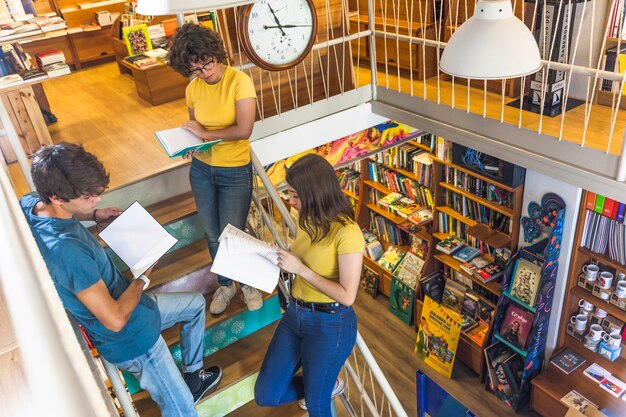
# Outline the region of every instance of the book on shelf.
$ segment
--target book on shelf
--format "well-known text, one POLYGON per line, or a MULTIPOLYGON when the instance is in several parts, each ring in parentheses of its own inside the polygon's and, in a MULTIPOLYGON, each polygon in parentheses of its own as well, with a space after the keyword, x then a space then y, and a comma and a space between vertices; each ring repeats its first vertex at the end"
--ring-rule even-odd
POLYGON ((510 295, 530 306, 534 307, 535 305, 541 281, 541 267, 523 258, 518 258, 515 267, 511 284, 509 291, 510 295))
POLYGON ((178 157, 183 155, 188 152, 194 151, 203 152, 222 141, 220 140, 205 142, 192 133, 180 127, 169 129, 155 132, 155 135, 170 158, 178 157))
POLYGON ((65 63, 58 62, 51 64, 47 65, 41 68, 50 78, 63 75, 70 74, 71 72, 70 67, 65 63))
POLYGON ((31 82, 40 80, 48 78, 48 75, 40 69, 38 68, 33 68, 31 69, 26 71, 20 74, 21 78, 26 82, 26 81, 31 82))
POLYGON ((475 270, 484 268, 489 265, 489 261, 482 257, 478 256, 467 262, 460 263, 460 268, 468 274, 471 275, 475 275, 475 270))
POLYGON ((144 54, 138 54, 136 55, 128 56, 124 58, 124 61, 134 65, 136 61, 148 58, 148 55, 144 54))
POLYGON ((492 262, 483 267, 478 268, 473 271, 474 275, 485 283, 491 282, 497 280, 503 275, 504 271, 503 267, 499 263, 492 262))
POLYGON ((483 321, 486 325, 490 325, 492 319, 495 312, 494 307, 482 299, 478 299, 478 316, 479 320, 483 321))
POLYGON ((100 27, 97 23, 89 23, 85 24, 81 24, 80 26, 84 32, 95 31, 97 31, 101 29, 101 25, 100 27))
POLYGON ((605 375, 603 379, 599 383, 599 387, 606 391, 614 397, 618 397, 622 395, 626 389, 626 383, 623 381, 612 375, 605 375))
POLYGON ((414 253, 422 259, 426 259, 430 245, 430 241, 427 239, 419 236, 414 233, 411 237, 410 247, 410 251, 414 253))
POLYGON ((42 32, 50 32, 56 30, 63 29, 67 27, 65 21, 61 17, 57 16, 47 17, 49 16, 42 16, 34 18, 34 23, 38 25, 42 32))
POLYGON ((379 205, 383 206, 384 207, 388 207, 397 200, 403 197, 401 193, 393 192, 378 200, 379 205))
POLYGON ((436 245, 436 249, 445 254, 451 255, 461 249, 465 244, 463 240, 455 236, 451 236, 442 240, 436 245))
POLYGON ((478 321, 477 325, 468 330, 467 329, 467 334, 473 342, 474 341, 478 346, 483 346, 486 336, 489 330, 489 328, 484 322, 478 321))
POLYGON ((47 65, 57 63, 65 63, 65 57, 63 51, 56 49, 51 49, 46 51, 35 54, 35 58, 38 66, 41 68, 47 65))
POLYGON ((139 202, 134 202, 99 233, 100 237, 108 246, 129 268, 134 278, 139 277, 164 255, 167 251, 175 245, 178 240, 168 233, 139 202))
POLYGON ((161 48, 155 48, 155 49, 147 51, 144 52, 143 55, 153 58, 165 58, 169 52, 165 49, 161 48))
POLYGON ((407 219, 401 223, 397 227, 408 233, 413 234, 417 233, 420 231, 421 227, 407 219))
POLYGON ((425 264, 424 260, 411 252, 407 252, 392 273, 393 276, 400 280, 412 289, 416 290, 417 281, 420 277, 425 264))
POLYGON ((414 224, 419 226, 431 220, 432 220, 432 211, 425 208, 421 208, 408 215, 408 220, 414 224))
POLYGON ((553 364, 559 369, 568 375, 570 373, 587 361, 584 358, 575 352, 568 348, 566 348, 551 358, 550 361, 553 364))
POLYGON ((505 398, 509 398, 519 392, 519 383, 521 380, 524 364, 522 359, 519 354, 513 352, 513 354, 495 365, 495 373, 498 383, 498 390, 503 394, 505 398))
POLYGON ((469 262, 480 254, 480 249, 470 246, 465 246, 452 255, 454 259, 455 259, 461 262, 469 262))
POLYGON ((376 262, 387 271, 392 272, 396 267, 402 258, 404 256, 405 252, 397 246, 392 245, 388 247, 388 248, 376 262))
POLYGON ((376 240, 371 242, 366 243, 365 248, 365 252, 368 257, 376 261, 381 258, 384 252, 384 249, 380 241, 376 240))
POLYGON ((145 58, 137 60, 133 64, 141 69, 145 69, 164 65, 162 62, 154 58, 146 57, 145 58))
POLYGON ((465 295, 467 288, 459 283, 454 281, 451 279, 447 279, 445 285, 443 292, 441 304, 447 307, 456 312, 461 313, 462 305, 465 295))
POLYGON ((575 390, 571 390, 564 396, 559 400, 563 403, 569 407, 574 409, 584 415, 587 411, 588 408, 598 408, 595 404, 579 393, 575 390))
POLYGON ((413 200, 407 197, 402 197, 392 202, 394 203, 389 204, 389 208, 395 212, 398 215, 404 218, 408 218, 410 214, 413 213, 419 209, 419 205, 413 200))
POLYGON ((497 395, 500 391, 498 387, 498 378, 496 374, 496 367, 502 362, 513 355, 513 353, 504 343, 497 342, 484 349, 485 360, 488 378, 489 388, 497 395))
POLYGON ((362 273, 360 284, 365 293, 369 295, 373 298, 376 298, 378 294, 378 290, 379 274, 375 271, 371 269, 364 265, 362 273))
POLYGON ((415 296, 415 290, 404 283, 395 277, 392 277, 388 309, 401 320, 406 324, 410 325, 412 321, 413 315, 415 296))
POLYGON ((441 303, 442 299, 443 292, 445 284, 445 280, 442 276, 440 272, 436 271, 424 277, 420 281, 421 288, 422 290, 422 294, 430 298, 437 303, 441 303))
POLYGON ((501 337, 512 345, 522 350, 525 350, 528 338, 533 324, 534 314, 518 305, 512 302, 507 307, 506 312, 501 324, 499 333, 501 337))
POLYGON ((466 292, 462 301, 461 314, 476 319, 478 315, 478 308, 479 298, 475 295, 469 292, 466 292))
POLYGON ((24 80, 17 74, 11 74, 4 76, 0 77, 0 88, 5 88, 22 84, 24 83, 24 80))

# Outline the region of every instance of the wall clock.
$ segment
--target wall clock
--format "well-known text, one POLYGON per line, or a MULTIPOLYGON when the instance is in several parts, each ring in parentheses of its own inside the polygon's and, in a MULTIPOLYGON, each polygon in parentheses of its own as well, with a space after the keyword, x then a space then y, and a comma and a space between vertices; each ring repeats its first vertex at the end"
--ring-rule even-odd
POLYGON ((303 60, 309 53, 314 43, 317 30, 317 18, 314 4, 312 0, 260 0, 250 5, 240 8, 238 23, 238 32, 241 38, 243 49, 251 62, 261 68, 272 71, 286 70, 293 67, 303 60))

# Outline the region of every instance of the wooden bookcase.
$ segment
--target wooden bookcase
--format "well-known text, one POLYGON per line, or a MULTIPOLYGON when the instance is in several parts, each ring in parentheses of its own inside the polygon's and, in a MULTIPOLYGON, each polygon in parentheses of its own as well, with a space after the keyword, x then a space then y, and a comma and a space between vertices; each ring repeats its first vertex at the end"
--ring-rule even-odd
MULTIPOLYGON (((578 280, 583 266, 590 263, 598 264, 601 270, 609 270, 626 273, 626 265, 621 265, 603 254, 597 254, 583 247, 582 242, 587 214, 586 202, 589 192, 585 191, 583 195, 575 235, 575 239, 563 306, 563 312, 559 327, 557 347, 559 349, 567 347, 585 358, 586 362, 568 375, 559 370, 554 364, 550 363, 542 373, 532 381, 531 407, 544 416, 562 417, 567 413, 567 407, 559 400, 571 390, 575 390, 602 409, 606 409, 614 415, 623 415, 626 408, 626 402, 619 398, 614 397, 602 389, 582 372, 593 363, 596 363, 621 380, 626 382, 626 349, 622 349, 622 356, 612 363, 597 353, 585 348, 582 342, 567 333, 567 328, 571 316, 579 312, 579 301, 583 299, 606 311, 609 315, 626 323, 626 311, 607 301, 603 300, 596 296, 587 288, 578 285, 578 280)), ((613 287, 617 278, 614 278, 613 287)))
MULTIPOLYGON (((454 164, 450 161, 433 157, 433 175, 435 198, 435 206, 433 212, 433 246, 452 235, 459 235, 456 231, 443 233, 442 217, 447 216, 455 221, 465 225, 465 235, 457 236, 464 240, 470 236, 494 249, 504 247, 510 249, 513 254, 517 248, 518 238, 524 188, 524 184, 513 187, 493 179, 462 166, 454 164), (492 229, 486 224, 465 216, 446 204, 446 195, 451 193, 505 216, 510 219, 509 233, 505 233, 492 229), (510 207, 480 197, 446 180, 446 170, 450 173, 454 170, 467 178, 478 180, 506 191, 511 197, 512 203, 510 207)), ((434 248, 432 261, 450 272, 445 279, 453 279, 452 275, 460 274, 472 281, 472 287, 467 290, 482 299, 495 310, 497 300, 502 295, 501 284, 495 281, 487 283, 463 270, 460 262, 449 255, 443 253, 434 248)), ((478 343, 470 337, 470 333, 462 330, 456 357, 482 377, 483 373, 485 356, 483 351, 491 337, 493 326, 493 320, 489 324, 489 328, 482 344, 478 343)))
MULTIPOLYGON (((419 179, 413 173, 396 166, 377 163, 373 158, 367 158, 360 161, 360 184, 358 197, 352 193, 343 191, 349 196, 357 201, 356 208, 356 219, 361 228, 371 230, 370 225, 371 220, 370 213, 374 213, 381 216, 393 224, 398 225, 407 220, 395 214, 384 210, 380 207, 370 200, 370 191, 375 190, 383 194, 389 194, 393 191, 377 181, 370 180, 368 166, 369 163, 376 163, 384 169, 392 171, 422 185, 419 179)), ((392 274, 381 266, 374 260, 364 255, 364 265, 379 274, 379 292, 389 297, 391 288, 392 274)), ((430 257, 432 250, 430 227, 431 221, 422 225, 417 235, 421 238, 431 242, 428 246, 429 250, 424 256, 426 263, 422 272, 422 276, 430 271, 430 257)), ((418 139, 401 142, 395 145, 397 147, 407 143, 430 152, 430 147, 421 143, 418 139)), ((378 237, 385 250, 392 244, 378 237)), ((399 247, 405 251, 409 250, 409 245, 399 247)))
MULTIPOLYGON (((597 88, 596 95, 596 99, 597 103, 602 105, 609 106, 614 106, 614 103, 617 103, 619 92, 615 92, 607 91, 602 90, 602 81, 600 78, 597 88)), ((623 46, 626 45, 626 41, 625 40, 612 37, 607 38, 606 46, 602 54, 606 54, 606 51, 610 48, 615 47, 619 44, 623 46)), ((626 110, 626 97, 621 97, 619 109, 626 110)), ((616 58, 616 66, 611 70, 615 71, 615 68, 619 68, 618 59, 620 58, 616 58)), ((620 82, 614 81, 612 83, 618 83, 620 82)))

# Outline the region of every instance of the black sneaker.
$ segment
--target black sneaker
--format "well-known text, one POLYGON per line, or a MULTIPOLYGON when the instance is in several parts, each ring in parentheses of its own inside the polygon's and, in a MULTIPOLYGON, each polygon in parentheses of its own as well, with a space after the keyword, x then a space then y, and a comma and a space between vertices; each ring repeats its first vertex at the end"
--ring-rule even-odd
POLYGON ((218 366, 212 366, 204 370, 200 370, 198 376, 201 381, 200 388, 196 392, 192 393, 194 401, 194 404, 196 404, 206 395, 213 389, 217 387, 222 377, 222 369, 218 366))

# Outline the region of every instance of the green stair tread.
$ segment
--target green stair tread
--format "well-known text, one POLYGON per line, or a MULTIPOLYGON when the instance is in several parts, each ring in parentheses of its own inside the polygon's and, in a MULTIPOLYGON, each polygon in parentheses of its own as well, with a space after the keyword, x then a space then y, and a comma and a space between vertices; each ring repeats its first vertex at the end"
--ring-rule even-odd
MULTIPOLYGON (((218 315, 213 315, 208 311, 214 292, 205 295, 207 312, 205 322, 205 329, 208 329, 233 317, 238 315, 247 309, 243 296, 243 293, 238 289, 230 304, 222 314, 218 315)), ((161 333, 168 346, 172 346, 180 342, 180 327, 178 324, 165 330, 161 333)), ((271 294, 262 293, 264 301, 265 302, 276 293, 271 294)))
MULTIPOLYGON (((273 323, 222 349, 204 358, 204 366, 219 365, 223 371, 223 376, 219 386, 214 392, 201 401, 205 401, 217 394, 231 387, 240 381, 253 374, 259 371, 266 352, 277 325, 277 323, 273 323)), ((142 417, 156 415, 155 413, 158 409, 145 390, 132 395, 132 398, 138 411, 142 417)))
POLYGON ((250 401, 227 415, 229 417, 303 417, 308 415, 307 411, 300 408, 297 401, 277 407, 259 407, 254 401, 250 401))

